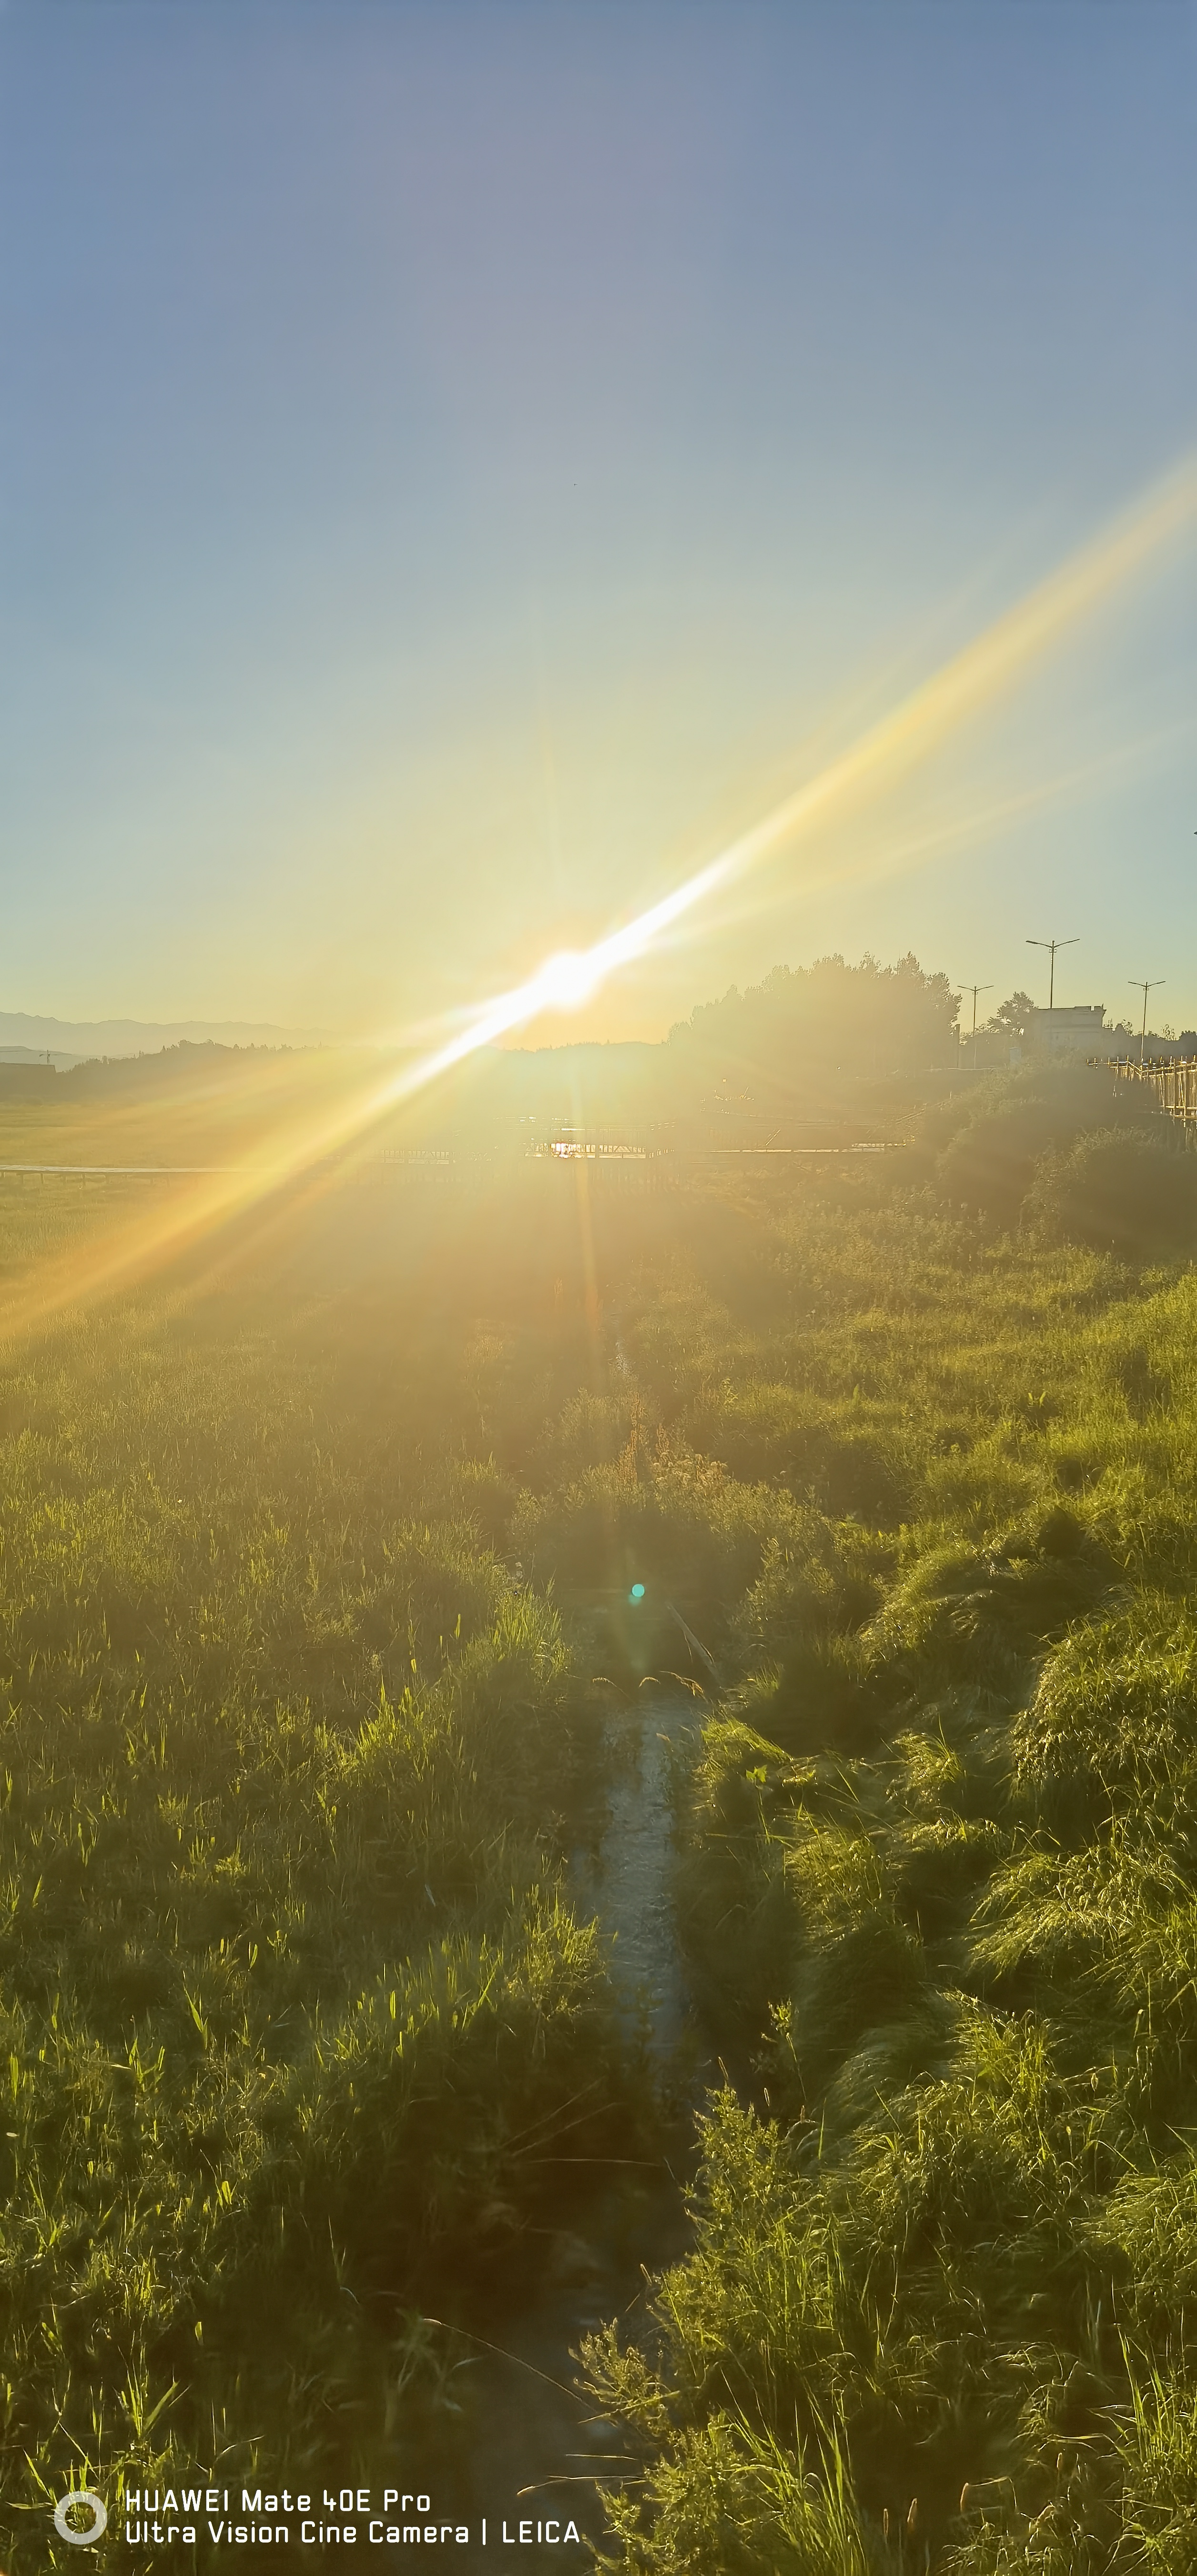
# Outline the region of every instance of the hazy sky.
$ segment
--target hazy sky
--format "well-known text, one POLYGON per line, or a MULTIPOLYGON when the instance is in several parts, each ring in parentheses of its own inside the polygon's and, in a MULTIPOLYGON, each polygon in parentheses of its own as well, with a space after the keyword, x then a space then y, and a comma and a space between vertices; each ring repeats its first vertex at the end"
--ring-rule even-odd
MULTIPOLYGON (((1197 445, 1197 14, 1187 0, 673 0, 329 0, 11 0, 0 16, 0 713, 5 903, 0 1006, 79 1016, 241 1017, 377 1030, 481 998, 667 891, 1183 460, 1197 445)), ((699 998, 826 949, 904 951, 1005 992, 1042 981, 1027 935, 1084 934, 1063 965, 1059 996, 1133 1008, 1129 974, 1167 976, 1152 1017, 1197 1025, 1197 599, 1192 544, 1170 543, 930 762, 815 848, 799 843, 607 992, 587 1032, 655 1034, 699 998)))

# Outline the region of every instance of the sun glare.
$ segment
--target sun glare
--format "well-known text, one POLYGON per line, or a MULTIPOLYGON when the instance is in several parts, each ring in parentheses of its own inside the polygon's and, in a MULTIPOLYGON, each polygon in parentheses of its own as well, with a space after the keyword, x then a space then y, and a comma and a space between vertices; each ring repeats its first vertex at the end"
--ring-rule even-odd
POLYGON ((551 956, 525 983, 480 1005, 462 1030, 396 1077, 379 1097, 379 1109, 424 1087, 464 1058, 550 1011, 575 1009, 590 1001, 615 971, 647 953, 674 924, 718 890, 758 868, 841 809, 852 811, 861 798, 882 793, 959 728, 1010 689, 1067 634, 1145 567, 1160 549, 1191 528, 1197 513, 1197 460, 1191 458, 984 630, 847 749, 659 902, 585 951, 560 951, 551 956))
POLYGON ((601 979, 602 967, 596 966, 593 954, 565 951, 550 958, 532 980, 531 991, 539 991, 547 1008, 576 1009, 591 999, 601 979))
MULTIPOLYGON (((280 1188, 305 1176, 313 1186, 388 1113, 476 1053, 551 1012, 573 1011, 589 1002, 617 970, 648 953, 685 915, 862 800, 882 794, 961 726, 1025 677, 1027 671, 1168 545, 1190 529, 1197 512, 1197 463, 1188 458, 1181 468, 972 641, 846 750, 666 896, 586 950, 555 951, 524 983, 479 1005, 444 1041, 374 1084, 364 1084, 332 1111, 282 1130, 253 1159, 202 1177, 184 1200, 93 1246, 87 1261, 42 1278, 5 1306, 4 1325, 8 1333, 92 1294, 107 1293, 168 1259, 280 1188)), ((968 839, 968 817, 962 817, 960 839, 968 839)))

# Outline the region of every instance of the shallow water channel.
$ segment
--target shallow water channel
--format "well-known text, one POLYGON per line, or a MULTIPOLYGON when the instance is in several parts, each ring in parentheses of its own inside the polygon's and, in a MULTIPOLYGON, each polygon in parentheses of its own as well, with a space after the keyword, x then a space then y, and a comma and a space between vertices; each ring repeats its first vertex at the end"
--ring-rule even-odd
MULTIPOLYGON (((572 2355, 583 2336, 617 2316, 634 2333, 646 2270, 676 2258, 688 2240, 680 2183, 691 2139, 690 2100, 707 2072, 689 2016, 673 1917, 669 1731, 682 1723, 677 1701, 647 1701, 610 1721, 610 1811, 597 1849, 576 1851, 569 1871, 579 1911, 597 1918, 612 1944, 611 1958, 629 2036, 640 2035, 665 2110, 659 2161, 606 2163, 576 2196, 570 2227, 551 2224, 526 2290, 456 2305, 452 2356, 435 2397, 413 2386, 399 2401, 408 2440, 420 2421, 421 2480, 434 2502, 475 2531, 487 2517, 486 2566, 496 2545, 505 2557, 504 2526, 521 2570, 586 2565, 589 2553, 537 2538, 537 2526, 576 2524, 584 2540, 600 2541, 604 2528, 600 2489, 635 2470, 619 2428, 598 2418, 576 2388, 572 2355), (516 2539, 521 2522, 532 2537, 516 2539)), ((475 2564, 473 2549, 461 2551, 456 2563, 475 2564)))

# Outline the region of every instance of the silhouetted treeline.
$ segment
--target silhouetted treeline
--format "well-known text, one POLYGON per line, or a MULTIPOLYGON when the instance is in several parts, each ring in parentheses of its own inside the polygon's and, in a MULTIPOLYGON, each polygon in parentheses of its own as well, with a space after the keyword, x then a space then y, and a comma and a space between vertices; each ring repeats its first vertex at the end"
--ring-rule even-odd
POLYGON ((260 1045, 232 1046, 218 1041, 181 1041, 158 1050, 135 1055, 87 1059, 58 1074, 51 1087, 55 1098, 61 1101, 87 1100, 129 1090, 144 1092, 189 1085, 205 1080, 236 1081, 259 1067, 290 1057, 296 1050, 260 1045))
POLYGON ((669 1034, 668 1053, 675 1080, 711 1075, 732 1085, 738 1078, 774 1097, 807 1083, 814 1072, 850 1068, 871 1074, 947 1065, 954 1060, 958 999, 944 973, 927 974, 912 953, 887 968, 867 953, 856 967, 836 953, 803 968, 776 967, 763 983, 741 993, 733 986, 719 1001, 700 1006, 669 1034))

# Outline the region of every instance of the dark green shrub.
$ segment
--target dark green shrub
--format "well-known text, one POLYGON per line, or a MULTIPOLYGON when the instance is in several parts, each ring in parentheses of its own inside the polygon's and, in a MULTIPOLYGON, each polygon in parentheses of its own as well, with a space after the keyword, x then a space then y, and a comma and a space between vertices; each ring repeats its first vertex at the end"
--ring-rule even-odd
POLYGON ((1158 1132, 1109 1128, 1083 1135, 1066 1151, 1045 1156, 1022 1205, 1024 1221, 1042 1231, 1046 1239, 1076 1242, 1132 1262, 1151 1262, 1189 1252, 1197 1241, 1197 1160, 1161 1119, 1158 1132))

